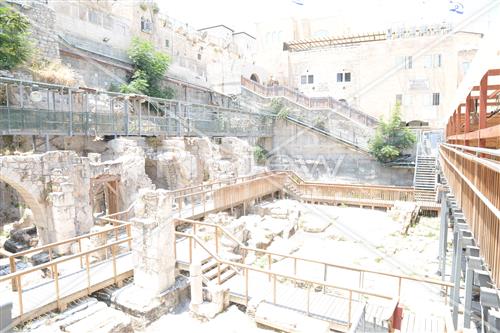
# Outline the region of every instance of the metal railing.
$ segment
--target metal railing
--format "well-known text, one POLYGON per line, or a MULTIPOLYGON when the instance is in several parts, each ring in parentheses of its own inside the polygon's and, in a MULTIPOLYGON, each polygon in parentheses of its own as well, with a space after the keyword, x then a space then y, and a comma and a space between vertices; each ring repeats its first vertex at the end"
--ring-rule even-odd
POLYGON ((7 135, 22 134, 26 135, 49 134, 53 135, 122 136, 152 136, 156 135, 183 136, 272 136, 273 114, 255 113, 209 105, 198 104, 139 95, 124 94, 79 87, 72 87, 0 77, 0 134, 7 135))

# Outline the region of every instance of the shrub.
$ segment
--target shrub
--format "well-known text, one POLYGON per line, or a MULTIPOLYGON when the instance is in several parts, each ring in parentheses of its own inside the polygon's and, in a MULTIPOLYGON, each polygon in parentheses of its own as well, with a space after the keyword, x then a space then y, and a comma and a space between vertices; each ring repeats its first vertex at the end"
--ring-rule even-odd
POLYGON ((162 88, 160 85, 170 63, 170 59, 168 55, 155 50, 152 43, 135 37, 132 41, 132 45, 128 51, 129 58, 132 60, 134 68, 133 74, 129 83, 121 86, 121 91, 125 93, 129 93, 144 94, 150 96, 162 98, 173 98, 173 90, 168 88, 162 88))
POLYGON ((69 67, 57 60, 55 61, 38 63, 33 65, 31 69, 33 76, 36 81, 44 81, 42 82, 71 86, 75 85, 78 81, 76 78, 76 73, 69 67))
POLYGON ((255 146, 254 149, 254 157, 257 163, 262 164, 267 160, 268 152, 267 150, 260 146, 255 146))
POLYGON ((374 137, 370 142, 370 152, 379 162, 386 163, 391 162, 400 156, 404 150, 413 146, 416 141, 416 136, 408 129, 401 126, 400 104, 396 104, 391 113, 388 123, 381 119, 374 137))
POLYGON ((28 39, 29 29, 30 25, 28 19, 23 15, 8 7, 2 2, 0 2, 0 69, 4 70, 8 70, 12 69, 18 65, 23 63, 29 59, 31 54, 31 44, 28 39))
POLYGON ((289 108, 285 106, 281 99, 275 98, 271 101, 271 107, 275 114, 278 119, 285 119, 289 116, 290 110, 289 108))

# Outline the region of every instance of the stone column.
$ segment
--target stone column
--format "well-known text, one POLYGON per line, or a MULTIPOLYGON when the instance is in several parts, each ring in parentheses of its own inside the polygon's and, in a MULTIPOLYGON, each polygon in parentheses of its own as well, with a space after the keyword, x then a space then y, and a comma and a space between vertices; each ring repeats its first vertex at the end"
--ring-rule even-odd
POLYGON ((195 261, 190 266, 190 273, 191 295, 191 300, 190 309, 195 312, 197 312, 199 307, 203 302, 203 291, 202 280, 203 282, 201 263, 200 261, 195 261))
POLYGON ((172 197, 168 191, 164 190, 146 190, 140 190, 138 199, 134 208, 135 217, 130 221, 134 224, 132 226, 134 269, 134 285, 142 290, 144 297, 154 298, 175 284, 175 266, 176 262, 174 249, 175 243, 175 228, 173 219, 171 215, 172 197))
MULTIPOLYGON (((76 236, 75 219, 75 202, 73 194, 74 189, 72 184, 68 182, 63 182, 58 184, 54 183, 53 186, 55 191, 48 194, 47 198, 49 215, 52 220, 52 225, 49 226, 49 240, 41 240, 48 243, 57 242, 72 238, 76 236)), ((71 244, 64 244, 53 249, 58 253, 63 254, 69 252, 71 244)))

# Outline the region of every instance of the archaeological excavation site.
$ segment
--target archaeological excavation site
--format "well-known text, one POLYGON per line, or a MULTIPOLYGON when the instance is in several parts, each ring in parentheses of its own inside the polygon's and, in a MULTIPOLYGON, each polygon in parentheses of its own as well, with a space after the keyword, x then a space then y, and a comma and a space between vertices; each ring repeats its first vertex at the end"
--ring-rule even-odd
POLYGON ((500 45, 500 1, 466 2, 392 1, 234 0, 203 1, 101 0, 0 0, 0 332, 80 332, 307 333, 348 332, 457 332, 500 333, 500 45))

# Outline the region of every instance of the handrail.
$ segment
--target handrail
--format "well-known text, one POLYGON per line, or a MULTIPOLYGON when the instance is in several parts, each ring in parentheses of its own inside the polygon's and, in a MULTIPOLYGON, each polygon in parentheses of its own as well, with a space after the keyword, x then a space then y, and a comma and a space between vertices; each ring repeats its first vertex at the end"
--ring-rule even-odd
MULTIPOLYGON (((328 103, 328 108, 333 108, 333 104, 340 106, 365 118, 365 123, 369 119, 372 123, 378 124, 378 120, 374 117, 350 106, 345 105, 339 101, 330 96, 324 97, 310 97, 306 95, 293 90, 288 87, 282 86, 277 86, 267 87, 257 82, 248 79, 242 76, 241 79, 241 83, 244 88, 250 89, 254 92, 256 92, 256 89, 252 89, 252 87, 259 87, 261 91, 265 91, 266 93, 265 97, 269 97, 269 90, 274 92, 282 90, 290 95, 296 97, 294 102, 302 106, 309 108, 311 108, 313 103, 317 101, 321 103, 325 101, 328 103), (307 105, 299 103, 299 100, 304 100, 308 102, 307 105)), ((273 94, 272 96, 277 96, 277 94, 273 94)), ((287 94, 283 94, 285 98, 287 94)))
POLYGON ((212 223, 179 218, 176 218, 175 221, 195 225, 209 226, 221 230, 224 234, 230 238, 242 249, 246 251, 251 251, 257 253, 262 253, 266 255, 272 255, 284 258, 308 262, 327 266, 337 268, 349 270, 366 273, 370 273, 407 280, 418 282, 421 282, 438 285, 444 287, 453 287, 452 283, 439 280, 402 274, 392 273, 371 269, 367 269, 357 266, 344 265, 312 259, 286 254, 250 247, 245 245, 240 241, 225 228, 217 224, 212 223))
POLYGON ((89 255, 95 252, 111 248, 113 264, 113 275, 112 277, 115 283, 117 283, 117 267, 116 262, 117 258, 115 250, 115 246, 128 242, 130 246, 133 237, 129 236, 128 237, 85 251, 77 253, 72 255, 61 257, 39 265, 2 276, 0 276, 0 283, 10 280, 12 281, 12 287, 15 292, 17 288, 18 299, 19 319, 24 315, 23 296, 23 289, 21 281, 21 276, 45 269, 51 269, 55 287, 55 291, 57 308, 62 309, 63 305, 59 302, 64 298, 60 295, 58 265, 64 262, 79 258, 81 267, 83 270, 83 257, 85 257, 85 269, 87 272, 87 279, 88 287, 83 289, 87 291, 87 295, 90 294, 90 270, 89 255))
POLYGON ((495 149, 483 148, 468 146, 453 144, 446 143, 442 143, 442 145, 450 147, 458 148, 458 149, 470 151, 477 153, 500 157, 500 149, 495 149))
POLYGON ((208 254, 218 261, 223 264, 230 265, 243 269, 247 269, 261 273, 269 274, 278 276, 289 279, 296 280, 294 281, 309 283, 333 288, 346 291, 352 291, 362 295, 365 295, 377 297, 385 299, 393 299, 392 296, 385 295, 373 292, 358 288, 345 287, 336 285, 326 282, 318 280, 308 279, 302 278, 295 276, 290 275, 283 273, 279 273, 264 269, 240 263, 230 261, 223 259, 216 255, 208 248, 200 238, 191 234, 175 231, 176 235, 194 239, 201 246, 208 252, 208 254))
POLYGON ((81 257, 94 252, 108 248, 112 246, 118 245, 132 240, 132 236, 128 236, 128 237, 115 241, 111 243, 99 246, 92 249, 80 252, 70 255, 57 258, 49 262, 38 265, 1 276, 0 277, 0 283, 8 280, 17 278, 17 277, 50 267, 61 263, 81 257))
MULTIPOLYGON (((224 264, 239 268, 244 271, 245 298, 247 305, 249 298, 249 286, 248 279, 249 271, 265 274, 269 276, 272 287, 272 301, 275 305, 277 302, 277 277, 278 277, 308 285, 308 293, 310 292, 310 288, 315 285, 320 286, 325 290, 329 288, 347 292, 349 293, 348 301, 347 328, 351 327, 353 292, 361 296, 368 296, 380 298, 386 300, 393 300, 394 297, 377 293, 359 288, 355 288, 345 287, 322 281, 311 279, 300 278, 295 275, 280 273, 236 262, 232 262, 221 258, 215 254, 196 236, 191 234, 180 232, 176 232, 176 236, 180 236, 188 238, 195 241, 199 245, 213 258, 217 261, 218 265, 224 264)), ((309 310, 309 297, 307 297, 307 307, 309 310)), ((190 252, 192 249, 192 241, 190 241, 190 252)), ((218 273, 218 279, 220 276, 220 270, 218 273)))
MULTIPOLYGON (((131 224, 125 221, 117 220, 113 220, 117 223, 121 223, 121 225, 112 227, 106 230, 98 231, 80 236, 74 237, 66 240, 48 244, 26 250, 19 252, 14 253, 9 256, 14 258, 24 256, 28 254, 41 251, 52 248, 58 246, 65 245, 65 244, 77 242, 83 239, 87 239, 91 237, 96 236, 114 231, 127 226, 131 224)), ((105 219, 104 217, 101 219, 105 219)))
MULTIPOLYGON (((496 218, 500 219, 500 210, 473 184, 471 180, 462 173, 443 153, 443 151, 440 151, 441 158, 458 174, 460 178, 464 181, 483 203, 491 212, 496 218)), ((481 163, 480 159, 476 160, 475 156, 467 156, 468 154, 461 153, 463 157, 476 162, 481 163)), ((461 154, 457 150, 456 153, 461 154)), ((499 171, 498 169, 494 171, 499 171)), ((484 161, 481 162, 484 163, 484 161)), ((487 166, 489 165, 484 165, 487 166)))

